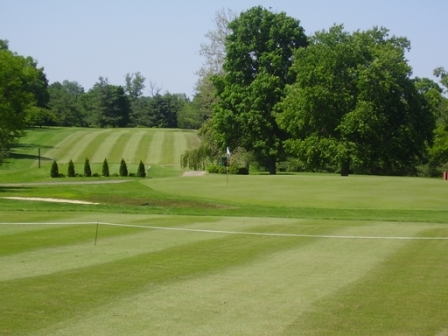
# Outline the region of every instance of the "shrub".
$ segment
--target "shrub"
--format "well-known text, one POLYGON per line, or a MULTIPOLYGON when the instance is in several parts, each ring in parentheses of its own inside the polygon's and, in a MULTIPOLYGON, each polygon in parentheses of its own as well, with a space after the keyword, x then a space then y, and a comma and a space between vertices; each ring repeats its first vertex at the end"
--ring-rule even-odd
POLYGON ((229 174, 238 174, 239 169, 237 168, 239 167, 234 166, 230 166, 229 169, 229 174))
POLYGON ((70 160, 68 164, 68 169, 67 176, 70 177, 75 177, 75 169, 74 164, 72 160, 70 160))
POLYGON ((123 158, 120 163, 119 175, 122 176, 128 176, 128 171, 126 163, 123 158))
POLYGON ((130 174, 129 172, 129 177, 136 177, 136 174, 132 172, 130 174))
POLYGON ((58 165, 56 161, 57 160, 53 160, 53 162, 51 168, 51 172, 50 174, 52 178, 56 178, 59 177, 59 172, 58 165))
POLYGON ((93 177, 97 177, 101 176, 97 173, 92 174, 93 177))
POLYGON ((208 173, 218 173, 219 171, 220 166, 216 165, 208 165, 206 169, 208 173))
POLYGON ((137 171, 136 177, 140 177, 144 178, 146 175, 145 167, 142 161, 140 161, 137 171))
POLYGON ((89 177, 93 176, 92 175, 91 169, 90 166, 89 159, 87 158, 85 159, 84 170, 84 176, 89 177))
POLYGON ((219 166, 219 173, 222 174, 226 174, 227 172, 227 168, 224 166, 219 166))
POLYGON ((108 177, 109 175, 109 169, 107 159, 105 159, 103 163, 102 170, 102 174, 104 177, 108 177))

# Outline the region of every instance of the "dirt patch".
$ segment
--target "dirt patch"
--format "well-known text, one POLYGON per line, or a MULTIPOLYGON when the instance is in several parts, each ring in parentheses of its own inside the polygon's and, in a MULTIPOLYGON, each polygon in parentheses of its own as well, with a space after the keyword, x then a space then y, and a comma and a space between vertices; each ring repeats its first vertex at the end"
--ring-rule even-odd
POLYGON ((59 199, 57 198, 48 198, 28 197, 2 197, 3 199, 16 200, 35 201, 49 202, 58 203, 62 203, 81 204, 98 204, 100 203, 96 203, 78 200, 59 199))
POLYGON ((193 177, 202 176, 206 175, 206 171, 190 171, 183 173, 182 177, 193 177))

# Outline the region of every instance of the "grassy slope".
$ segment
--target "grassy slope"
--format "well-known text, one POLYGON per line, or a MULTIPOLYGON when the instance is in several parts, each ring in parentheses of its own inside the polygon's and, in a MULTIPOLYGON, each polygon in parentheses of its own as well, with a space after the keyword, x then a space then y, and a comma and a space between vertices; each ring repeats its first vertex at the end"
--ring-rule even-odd
POLYGON ((52 160, 56 159, 61 173, 67 174, 67 164, 71 159, 75 164, 75 170, 82 174, 85 159, 89 158, 93 172, 100 173, 102 162, 107 158, 111 173, 118 173, 119 165, 122 158, 127 162, 129 171, 135 172, 141 159, 146 166, 152 165, 169 167, 179 171, 180 154, 185 150, 197 145, 199 140, 194 132, 178 130, 150 129, 94 129, 72 128, 44 128, 40 129, 29 130, 18 146, 14 148, 11 158, 0 169, 0 183, 15 182, 29 182, 39 180, 50 180, 49 175, 52 160), (41 169, 38 169, 38 148, 41 148, 41 169))
MULTIPOLYGON (((242 235, 219 232, 172 231, 99 225, 99 243, 94 247, 95 225, 4 225, 0 226, 0 335, 149 335, 435 335, 448 333, 448 274, 448 240, 424 240, 348 239, 242 235)), ((175 228, 225 231, 354 236, 423 237, 448 237, 448 189, 445 181, 428 179, 317 175, 277 176, 231 176, 227 186, 225 175, 196 178, 152 178, 114 185, 0 187, 0 196, 29 196, 56 197, 100 201, 103 205, 91 206, 0 200, 1 222, 107 222, 175 228)), ((175 164, 169 157, 187 143, 196 141, 192 133, 151 130, 143 135, 141 130, 107 130, 92 138, 89 147, 109 151, 103 141, 112 142, 114 137, 132 144, 133 150, 115 150, 120 160, 123 153, 138 160, 136 153, 148 153, 154 163, 175 164)), ((1 172, 0 181, 12 180, 7 169, 28 169, 36 143, 76 143, 87 137, 76 133, 84 130, 61 130, 42 134, 28 135, 29 143, 20 149, 22 154, 1 172)), ((162 167, 154 165, 154 174, 162 167)), ((29 179, 42 179, 37 174, 29 179)))

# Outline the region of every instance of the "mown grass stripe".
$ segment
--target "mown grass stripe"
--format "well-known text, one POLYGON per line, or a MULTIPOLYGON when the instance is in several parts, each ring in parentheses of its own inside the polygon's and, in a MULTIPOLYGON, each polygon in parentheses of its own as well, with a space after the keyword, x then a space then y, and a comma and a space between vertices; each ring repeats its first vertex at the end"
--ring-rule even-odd
POLYGON ((140 145, 143 141, 147 132, 148 131, 139 129, 138 131, 133 130, 131 137, 127 142, 127 144, 125 150, 123 154, 123 159, 129 164, 138 164, 141 159, 138 154, 139 153, 140 145))
POLYGON ((54 145, 54 147, 49 150, 44 152, 43 156, 51 159, 55 158, 57 162, 65 163, 71 160, 66 158, 70 156, 67 152, 71 150, 77 151, 78 146, 80 143, 85 144, 86 141, 92 137, 92 132, 84 129, 70 133, 70 134, 59 142, 54 145))
POLYGON ((101 136, 105 133, 110 133, 110 130, 106 129, 101 129, 103 130, 98 130, 86 131, 84 135, 74 144, 67 147, 65 153, 61 162, 66 164, 69 160, 73 160, 77 162, 84 162, 86 155, 89 155, 89 149, 94 148, 101 142, 97 142, 97 138, 101 136))
POLYGON ((102 163, 106 157, 109 161, 109 155, 122 135, 129 131, 125 129, 121 129, 119 130, 114 130, 107 134, 107 137, 103 139, 97 146, 92 146, 92 152, 90 161, 93 163, 102 163))
POLYGON ((174 142, 175 132, 173 131, 167 131, 165 135, 164 140, 162 144, 162 157, 160 163, 162 165, 173 165, 174 160, 174 142))
POLYGON ((92 158, 98 149, 102 144, 107 143, 107 139, 111 136, 113 131, 111 130, 106 131, 102 132, 98 132, 95 129, 96 136, 91 141, 88 145, 81 147, 77 147, 77 152, 74 156, 74 162, 84 165, 85 159, 88 158, 90 162, 93 162, 91 158, 92 158))
POLYGON ((109 163, 118 165, 125 154, 126 148, 127 148, 127 144, 130 139, 132 135, 131 131, 127 128, 126 132, 120 133, 119 137, 117 138, 115 143, 113 147, 112 146, 106 156, 109 163))
POLYGON ((148 163, 153 164, 161 164, 163 159, 163 154, 165 137, 168 132, 166 131, 157 130, 155 132, 149 147, 148 150, 147 159, 148 157, 148 163))
POLYGON ((153 141, 154 134, 154 130, 150 129, 147 129, 144 134, 134 154, 134 162, 139 163, 141 159, 144 164, 148 164, 150 163, 150 159, 148 156, 149 153, 148 150, 152 141, 153 141))

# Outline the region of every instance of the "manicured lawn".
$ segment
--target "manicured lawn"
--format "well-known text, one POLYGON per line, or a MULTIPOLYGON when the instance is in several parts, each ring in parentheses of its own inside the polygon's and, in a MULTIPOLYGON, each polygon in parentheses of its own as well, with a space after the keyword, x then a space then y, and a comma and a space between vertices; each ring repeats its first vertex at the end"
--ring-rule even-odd
POLYGON ((227 183, 226 175, 208 175, 200 177, 182 177, 178 164, 179 153, 198 144, 195 133, 169 130, 123 129, 60 129, 33 130, 16 148, 12 159, 0 168, 0 335, 448 335, 448 184, 440 179, 324 175, 320 174, 230 176, 227 183), (116 171, 122 156, 134 170, 142 156, 152 166, 146 179, 128 178, 117 184, 57 184, 53 182, 108 182, 122 178, 48 178, 50 161, 44 161, 41 170, 36 165, 37 147, 47 159, 56 155, 63 162, 76 158, 76 169, 82 169, 85 156, 91 157, 93 170, 100 170, 105 155, 116 171), (100 204, 90 205, 4 199, 11 196, 82 200, 100 204), (10 185, 12 182, 41 182, 37 184, 10 185))

